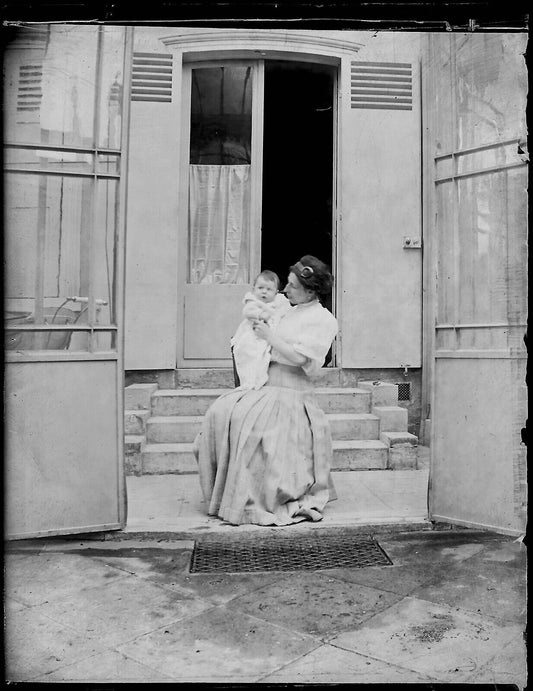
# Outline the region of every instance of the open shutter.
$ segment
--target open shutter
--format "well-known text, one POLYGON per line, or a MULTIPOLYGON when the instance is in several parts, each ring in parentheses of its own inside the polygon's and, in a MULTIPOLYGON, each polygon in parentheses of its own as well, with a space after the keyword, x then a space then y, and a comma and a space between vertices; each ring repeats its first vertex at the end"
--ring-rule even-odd
POLYGON ((341 311, 341 358, 343 367, 356 368, 419 367, 421 362, 421 172, 419 40, 408 36, 393 38, 388 34, 385 39, 374 37, 353 57, 343 59, 341 69, 341 88, 339 153, 341 186, 339 190, 341 218, 338 271, 342 276, 341 311))

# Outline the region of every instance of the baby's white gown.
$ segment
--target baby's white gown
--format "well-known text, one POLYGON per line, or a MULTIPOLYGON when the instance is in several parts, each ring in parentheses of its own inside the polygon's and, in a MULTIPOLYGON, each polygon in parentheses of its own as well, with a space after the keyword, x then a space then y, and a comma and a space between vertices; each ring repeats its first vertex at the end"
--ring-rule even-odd
MULTIPOLYGON (((240 382, 239 389, 259 389, 267 382, 271 348, 266 341, 256 336, 251 321, 245 318, 240 324, 231 341, 235 363, 240 382)), ((281 318, 291 306, 288 299, 279 292, 271 303, 266 303, 274 308, 274 315, 268 320, 268 324, 273 328, 277 326, 281 318)), ((247 294, 245 300, 250 298, 252 294, 247 294)))

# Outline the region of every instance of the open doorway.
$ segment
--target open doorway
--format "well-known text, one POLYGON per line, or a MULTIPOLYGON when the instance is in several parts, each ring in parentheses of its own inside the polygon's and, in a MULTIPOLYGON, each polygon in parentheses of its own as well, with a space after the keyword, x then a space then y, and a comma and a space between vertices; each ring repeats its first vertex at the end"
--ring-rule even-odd
MULTIPOLYGON (((287 280, 288 267, 305 254, 314 255, 331 266, 333 262, 333 217, 332 210, 333 188, 334 102, 335 68, 329 65, 283 61, 265 61, 263 174, 261 268, 274 270, 283 282, 287 280)), ((331 297, 325 305, 331 310, 331 297)))

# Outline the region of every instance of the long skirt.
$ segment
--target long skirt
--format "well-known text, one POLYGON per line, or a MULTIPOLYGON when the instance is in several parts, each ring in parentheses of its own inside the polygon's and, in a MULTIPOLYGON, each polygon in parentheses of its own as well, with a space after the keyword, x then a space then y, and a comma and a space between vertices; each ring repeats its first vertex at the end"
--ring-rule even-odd
POLYGON ((330 471, 332 452, 331 435, 327 418, 316 402, 313 385, 301 368, 270 363, 268 383, 259 390, 234 390, 219 397, 206 412, 201 431, 195 441, 194 448, 198 464, 202 491, 208 507, 207 514, 217 516, 233 524, 286 525, 306 520, 318 521, 322 518, 325 505, 336 497, 330 471))

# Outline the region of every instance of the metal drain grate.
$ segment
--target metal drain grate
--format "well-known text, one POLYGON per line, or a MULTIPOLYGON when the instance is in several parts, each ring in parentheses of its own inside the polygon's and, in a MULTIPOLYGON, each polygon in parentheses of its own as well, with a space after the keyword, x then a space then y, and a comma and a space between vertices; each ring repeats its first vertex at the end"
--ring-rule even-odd
POLYGON ((211 541, 197 541, 193 551, 190 568, 190 573, 232 573, 274 571, 313 570, 343 567, 354 567, 358 568, 380 565, 391 565, 392 562, 377 542, 371 538, 356 538, 345 536, 328 536, 323 538, 299 538, 292 540, 282 538, 274 540, 256 540, 215 542, 211 541))

